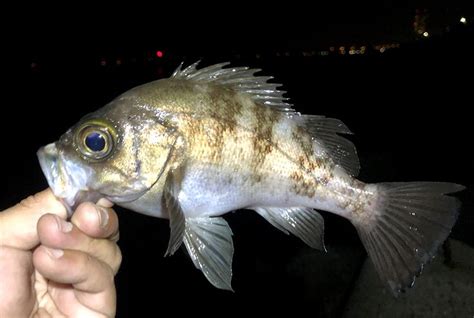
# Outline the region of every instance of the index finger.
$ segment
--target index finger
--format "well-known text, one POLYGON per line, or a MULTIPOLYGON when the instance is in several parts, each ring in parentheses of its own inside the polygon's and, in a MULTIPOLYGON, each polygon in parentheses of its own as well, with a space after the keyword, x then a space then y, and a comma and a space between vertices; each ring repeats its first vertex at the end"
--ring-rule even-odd
POLYGON ((7 209, 0 213, 0 245, 12 247, 24 250, 29 250, 36 246, 39 242, 37 231, 37 222, 42 215, 49 213, 57 215, 65 220, 67 216, 67 212, 63 204, 57 199, 49 188, 23 200, 14 206, 7 209))

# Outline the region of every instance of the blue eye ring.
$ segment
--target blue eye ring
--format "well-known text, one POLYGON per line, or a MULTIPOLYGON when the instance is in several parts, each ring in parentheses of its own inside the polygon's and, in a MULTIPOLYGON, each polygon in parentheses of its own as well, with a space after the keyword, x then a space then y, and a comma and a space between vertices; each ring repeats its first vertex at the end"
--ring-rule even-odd
POLYGON ((107 158, 111 154, 114 147, 114 140, 107 126, 95 125, 86 125, 80 128, 77 134, 76 145, 78 146, 77 150, 82 154, 85 159, 99 160, 107 158))

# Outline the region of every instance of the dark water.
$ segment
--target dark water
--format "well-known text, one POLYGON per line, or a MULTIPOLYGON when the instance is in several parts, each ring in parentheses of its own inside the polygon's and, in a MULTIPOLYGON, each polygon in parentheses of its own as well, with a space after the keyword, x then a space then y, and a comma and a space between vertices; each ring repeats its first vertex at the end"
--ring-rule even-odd
MULTIPOLYGON (((76 54, 64 54, 60 51, 47 51, 30 59, 25 58, 20 78, 9 87, 1 121, 3 181, 1 187, 0 208, 4 208, 47 186, 34 153, 39 147, 54 140, 83 115, 100 107, 123 91, 141 83, 169 75, 185 55, 187 63, 203 57, 203 65, 229 60, 238 65, 248 65, 260 68, 283 84, 296 109, 304 113, 325 115, 343 120, 356 135, 350 137, 358 148, 362 167, 360 179, 367 182, 424 180, 457 182, 468 187, 460 196, 465 205, 451 236, 474 247, 473 187, 474 161, 471 154, 473 118, 470 114, 473 103, 473 30, 462 30, 430 41, 408 43, 383 54, 372 53, 364 56, 324 56, 304 57, 292 50, 289 57, 276 57, 273 49, 259 50, 260 57, 251 49, 228 49, 214 50, 203 56, 200 52, 177 47, 169 57, 158 60, 136 49, 83 50, 76 54), (117 56, 124 60, 120 66, 115 65, 117 56), (99 65, 104 55, 108 66, 99 65)), ((236 293, 224 292, 213 288, 182 251, 170 258, 162 259, 168 240, 168 222, 117 208, 121 224, 121 247, 124 255, 123 264, 117 278, 119 317, 159 316, 162 307, 176 307, 178 312, 206 314, 217 304, 252 314, 251 303, 265 310, 293 309, 297 312, 308 310, 315 316, 336 317, 341 314, 344 303, 351 291, 361 265, 366 256, 354 229, 347 221, 325 212, 327 254, 309 250, 297 238, 285 236, 251 211, 238 211, 225 217, 233 228, 235 249, 233 286, 236 293), (202 305, 189 305, 188 300, 202 305)))

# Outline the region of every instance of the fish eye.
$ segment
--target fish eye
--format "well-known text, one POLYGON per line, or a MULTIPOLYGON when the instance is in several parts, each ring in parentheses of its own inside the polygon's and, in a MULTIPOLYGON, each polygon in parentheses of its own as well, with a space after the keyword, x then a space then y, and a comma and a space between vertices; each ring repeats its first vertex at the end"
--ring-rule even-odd
POLYGON ((110 155, 114 147, 114 139, 109 127, 106 125, 92 124, 86 125, 80 127, 76 135, 76 140, 77 150, 85 157, 89 159, 98 160, 104 159, 110 155))
POLYGON ((85 138, 84 142, 87 148, 93 152, 98 152, 103 151, 106 146, 106 140, 103 135, 99 132, 94 131, 89 133, 85 136, 85 138))

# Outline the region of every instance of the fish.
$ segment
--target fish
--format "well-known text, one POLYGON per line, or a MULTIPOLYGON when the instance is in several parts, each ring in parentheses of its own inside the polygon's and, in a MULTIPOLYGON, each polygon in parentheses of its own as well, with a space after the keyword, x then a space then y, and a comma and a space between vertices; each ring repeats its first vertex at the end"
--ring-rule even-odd
POLYGON ((340 120, 319 115, 306 115, 296 111, 278 84, 272 82, 273 77, 255 75, 262 70, 245 67, 232 67, 229 62, 198 68, 199 61, 186 67, 182 63, 169 78, 156 80, 130 89, 96 111, 86 115, 54 142, 38 149, 39 163, 51 189, 68 209, 70 215, 79 203, 103 198, 132 211, 169 220, 170 236, 165 256, 171 256, 184 245, 193 263, 215 287, 232 291, 233 234, 223 215, 240 209, 253 210, 277 229, 297 237, 312 248, 324 251, 324 219, 318 211, 326 211, 348 219, 355 227, 365 248, 381 279, 394 294, 413 286, 415 279, 449 235, 460 209, 460 200, 450 194, 465 189, 462 185, 446 182, 400 182, 366 183, 357 179, 360 165, 355 145, 346 137, 353 132, 340 120))

